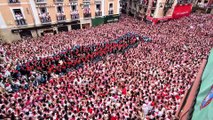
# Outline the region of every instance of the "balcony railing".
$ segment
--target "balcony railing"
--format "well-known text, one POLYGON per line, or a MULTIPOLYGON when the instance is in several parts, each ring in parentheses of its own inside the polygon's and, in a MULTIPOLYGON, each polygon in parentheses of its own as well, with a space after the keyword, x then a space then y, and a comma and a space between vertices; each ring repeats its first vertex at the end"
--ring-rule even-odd
POLYGON ((95 14, 96 17, 102 16, 102 11, 96 11, 95 14))
POLYGON ((56 17, 58 22, 65 21, 66 20, 66 16, 63 14, 60 14, 56 15, 56 17))
POLYGON ((46 4, 47 2, 47 0, 35 0, 36 2, 36 4, 46 4))
POLYGON ((79 18, 79 13, 71 13, 71 19, 74 20, 78 20, 79 18))
POLYGON ((63 3, 65 1, 63 0, 52 0, 56 3, 63 3))
POLYGON ((46 14, 47 15, 44 14, 42 15, 40 15, 40 20, 42 24, 49 23, 51 22, 51 18, 50 15, 46 14))
POLYGON ((7 2, 12 3, 20 3, 20 0, 10 0, 7 2))
POLYGON ((110 16, 111 15, 113 14, 113 10, 109 10, 108 12, 110 16))
POLYGON ((26 22, 26 21, 23 17, 22 19, 16 19, 15 21, 18 27, 19 26, 27 25, 26 22))
POLYGON ((84 13, 84 18, 90 18, 91 17, 91 13, 84 13))

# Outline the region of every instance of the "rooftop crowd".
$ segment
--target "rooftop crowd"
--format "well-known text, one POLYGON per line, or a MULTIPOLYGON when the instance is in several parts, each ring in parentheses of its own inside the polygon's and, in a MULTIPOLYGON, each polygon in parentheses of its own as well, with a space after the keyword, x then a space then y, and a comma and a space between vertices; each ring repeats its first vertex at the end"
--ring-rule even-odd
MULTIPOLYGON (((195 77, 202 59, 207 57, 210 50, 213 46, 213 40, 212 15, 198 14, 193 14, 187 17, 162 23, 156 25, 146 24, 144 22, 136 20, 127 16, 122 16, 119 22, 106 24, 93 28, 71 31, 54 35, 47 35, 43 37, 35 38, 29 38, 9 44, 1 44, 1 52, 5 57, 6 64, 1 64, 0 85, 0 119, 6 118, 17 119, 54 119, 76 120, 87 119, 104 120, 108 119, 113 120, 130 120, 134 119, 161 120, 171 120, 175 119, 175 114, 185 91, 189 89, 195 77), (85 46, 100 45, 116 39, 130 32, 153 39, 151 42, 139 42, 136 47, 120 52, 127 44, 123 44, 119 47, 120 43, 117 45, 115 54, 108 54, 103 52, 113 50, 114 45, 108 45, 103 47, 102 54, 106 54, 99 60, 94 62, 92 61, 84 62, 84 64, 76 69, 65 68, 65 72, 57 72, 53 70, 44 70, 45 72, 36 65, 30 65, 29 61, 34 61, 45 60, 38 65, 55 66, 57 70, 63 66, 67 66, 68 61, 72 55, 62 59, 53 59, 54 62, 46 62, 48 57, 60 55, 70 49, 81 46, 85 46), (23 73, 22 68, 28 62, 30 67, 27 73, 23 73)), ((89 54, 83 49, 84 53, 75 54, 77 59, 89 54)), ((136 38, 131 37, 127 40, 134 43, 136 38)), ((95 49, 96 52, 102 49, 95 49)), ((127 39, 121 38, 125 41, 127 39)))

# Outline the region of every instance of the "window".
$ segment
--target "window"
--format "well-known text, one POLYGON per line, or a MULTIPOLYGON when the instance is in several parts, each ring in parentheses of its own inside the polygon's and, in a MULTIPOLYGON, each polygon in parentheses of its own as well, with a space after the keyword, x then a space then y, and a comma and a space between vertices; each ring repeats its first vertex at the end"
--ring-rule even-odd
POLYGON ((89 5, 85 4, 84 7, 85 8, 90 8, 89 5))
POLYGON ((14 14, 22 14, 21 10, 19 9, 13 9, 14 14))
POLYGON ((111 9, 113 8, 113 4, 111 2, 109 5, 110 10, 111 9))
POLYGON ((21 9, 13 9, 13 11, 17 25, 26 25, 26 24, 23 14, 22 15, 21 9))
POLYGON ((208 0, 205 0, 204 3, 204 4, 208 3, 208 0))
POLYGON ((19 3, 21 1, 17 0, 9 0, 9 3, 19 3))
POLYGON ((47 9, 45 7, 41 7, 40 9, 40 13, 43 14, 43 13, 47 13, 47 9))
POLYGON ((77 9, 76 5, 72 5, 71 7, 72 11, 77 11, 77 9))
POLYGON ((96 11, 95 16, 101 16, 102 15, 101 10, 101 4, 96 4, 96 11))
POLYGON ((40 7, 42 8, 38 8, 40 9, 40 13, 39 16, 42 23, 52 22, 51 21, 51 19, 46 7, 40 7))
POLYGON ((96 10, 101 10, 101 5, 100 4, 96 4, 96 10))
POLYGON ((90 9, 90 6, 88 4, 84 4, 84 18, 92 17, 91 16, 90 9))
POLYGON ((57 6, 57 12, 59 13, 63 13, 63 11, 62 6, 57 6))

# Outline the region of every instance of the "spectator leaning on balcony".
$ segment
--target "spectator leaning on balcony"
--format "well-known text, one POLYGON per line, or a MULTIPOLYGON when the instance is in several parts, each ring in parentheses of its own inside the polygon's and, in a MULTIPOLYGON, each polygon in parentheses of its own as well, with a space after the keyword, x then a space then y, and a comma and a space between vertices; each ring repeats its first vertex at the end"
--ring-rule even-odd
POLYGON ((39 13, 39 17, 42 23, 44 22, 44 20, 42 14, 39 13))
POLYGON ((17 24, 20 25, 21 25, 20 19, 21 21, 20 14, 16 13, 15 15, 16 21, 17 19, 17 24))
POLYGON ((64 20, 65 18, 64 17, 65 15, 63 11, 59 12, 57 14, 57 20, 64 20))
POLYGON ((24 25, 25 23, 23 15, 20 13, 19 16, 20 14, 20 19, 21 25, 24 25))
POLYGON ((47 22, 46 13, 43 13, 42 16, 43 22, 47 22))
POLYGON ((84 10, 84 14, 87 15, 90 13, 90 8, 89 7, 85 7, 84 10))
POLYGON ((48 11, 46 14, 46 18, 47 22, 50 22, 51 21, 50 16, 48 11))
POLYGON ((61 13, 59 11, 57 14, 57 20, 61 20, 61 13))
POLYGON ((75 10, 70 14, 72 15, 72 19, 76 19, 80 16, 78 16, 78 12, 79 11, 75 10))

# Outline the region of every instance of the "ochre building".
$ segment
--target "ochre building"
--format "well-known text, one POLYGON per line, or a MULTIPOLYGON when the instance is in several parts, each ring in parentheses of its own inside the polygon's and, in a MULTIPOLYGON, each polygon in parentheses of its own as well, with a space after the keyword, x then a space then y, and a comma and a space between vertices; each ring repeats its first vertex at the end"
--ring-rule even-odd
POLYGON ((118 21, 120 14, 120 4, 119 0, 0 0, 0 39, 4 41, 10 42, 16 40, 26 37, 38 37, 47 34, 55 34, 59 32, 80 29, 84 29, 106 23, 118 21))

